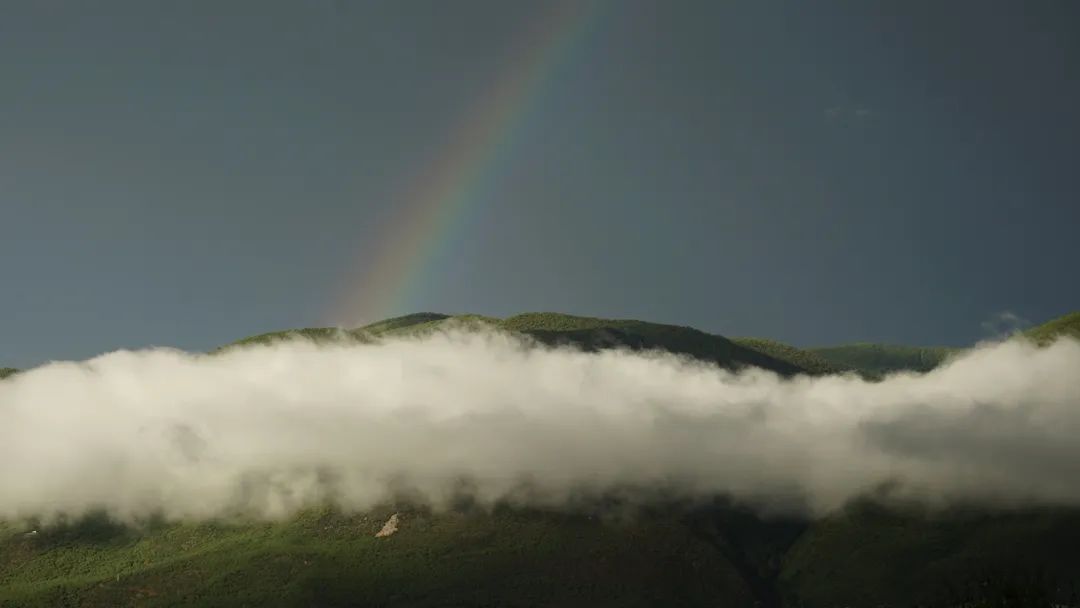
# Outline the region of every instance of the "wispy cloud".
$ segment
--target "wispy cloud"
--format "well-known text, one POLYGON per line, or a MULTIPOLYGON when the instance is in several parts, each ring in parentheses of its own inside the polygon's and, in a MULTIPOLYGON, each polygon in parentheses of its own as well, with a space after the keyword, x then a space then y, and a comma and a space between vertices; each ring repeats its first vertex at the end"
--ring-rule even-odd
POLYGON ((1000 339, 1007 338, 1024 330, 1031 327, 1032 323, 1028 320, 1018 315, 1011 311, 1001 311, 993 315, 988 319, 983 321, 981 325, 988 338, 993 339, 1000 339))

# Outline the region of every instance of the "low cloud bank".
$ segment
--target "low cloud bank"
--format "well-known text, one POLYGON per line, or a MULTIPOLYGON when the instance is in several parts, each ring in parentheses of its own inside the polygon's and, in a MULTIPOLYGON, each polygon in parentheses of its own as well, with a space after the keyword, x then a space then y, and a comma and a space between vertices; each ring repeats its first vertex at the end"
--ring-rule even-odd
POLYGON ((319 346, 304 342, 240 349, 209 357, 172 350, 119 351, 81 363, 54 363, 0 382, 0 517, 77 515, 101 508, 128 520, 151 515, 196 519, 235 515, 277 517, 314 503, 332 502, 346 509, 364 509, 403 492, 439 506, 466 490, 482 504, 504 499, 556 507, 578 495, 628 487, 660 487, 682 499, 723 495, 766 507, 825 513, 886 484, 896 496, 934 504, 975 501, 992 506, 1080 504, 1080 343, 1066 339, 1042 349, 1020 340, 982 346, 928 374, 899 374, 876 383, 849 376, 784 379, 759 369, 733 373, 670 355, 611 351, 592 354, 537 346, 502 334, 449 333, 379 344, 319 346))

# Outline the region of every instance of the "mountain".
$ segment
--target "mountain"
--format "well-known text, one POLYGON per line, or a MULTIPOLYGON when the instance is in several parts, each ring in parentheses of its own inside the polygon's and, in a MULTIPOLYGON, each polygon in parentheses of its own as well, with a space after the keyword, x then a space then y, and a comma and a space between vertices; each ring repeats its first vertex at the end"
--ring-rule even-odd
MULTIPOLYGON (((741 606, 826 608, 836 606, 1046 606, 1050 604, 980 604, 963 602, 984 579, 1002 585, 1024 583, 1029 573, 1065 582, 1080 580, 1080 511, 1034 511, 998 514, 963 512, 933 515, 884 507, 869 500, 817 522, 762 517, 722 501, 706 505, 659 505, 633 512, 598 505, 568 513, 500 507, 489 513, 462 507, 438 514, 410 504, 385 505, 362 513, 343 513, 331 508, 310 509, 279 522, 149 523, 128 528, 99 515, 40 529, 33 524, 0 523, 0 606, 628 606, 741 606), (398 527, 392 535, 376 536, 392 518, 398 527)), ((1058 601, 1070 601, 1068 587, 1060 589, 1058 601)))
MULTIPOLYGON (((798 599, 795 605, 820 606, 934 605, 943 598, 954 597, 966 586, 988 584, 1030 585, 1034 580, 1057 587, 1056 601, 1079 606, 1080 554, 1074 549, 1080 541, 1080 509, 1032 509, 990 513, 969 509, 932 513, 909 508, 889 507, 866 499, 811 525, 786 552, 779 584, 790 600, 798 599)), ((1020 603, 986 604, 996 606, 1050 606, 1046 603, 1020 603)))
POLYGON ((312 328, 267 333, 242 339, 223 348, 269 343, 292 338, 304 338, 318 341, 347 340, 368 341, 380 338, 420 335, 425 332, 453 329, 472 330, 487 328, 521 334, 545 344, 574 346, 589 351, 607 348, 626 348, 632 350, 658 349, 711 362, 729 369, 759 367, 785 375, 821 372, 802 367, 797 361, 773 356, 768 352, 749 347, 721 336, 708 333, 689 327, 630 320, 603 319, 555 313, 527 313, 501 319, 476 315, 443 315, 435 313, 420 313, 391 319, 354 329, 312 328))
MULTIPOLYGON (((145 523, 136 527, 123 526, 98 513, 44 528, 33 522, 0 522, 0 606, 615 606, 739 606, 827 608, 837 606, 1050 606, 1049 587, 1057 604, 1080 606, 1070 583, 1080 579, 1080 509, 1026 509, 992 513, 966 507, 933 513, 868 497, 817 521, 759 515, 721 499, 705 504, 658 504, 632 510, 613 498, 562 512, 499 506, 487 513, 464 504, 439 514, 404 501, 353 514, 315 507, 278 522, 145 523), (376 535, 396 514, 397 531, 385 538, 376 535), (1038 600, 1022 604, 1016 593, 1038 600)), ((533 312, 504 319, 423 313, 390 319, 352 330, 317 328, 260 334, 224 348, 295 338, 368 341, 455 328, 488 328, 519 333, 547 344, 564 344, 590 350, 614 347, 637 349, 659 348, 735 368, 756 364, 783 373, 823 374, 854 369, 871 375, 899 369, 931 369, 955 350, 865 344, 806 350, 765 339, 729 339, 682 326, 533 312)), ((1074 313, 1028 331, 1038 341, 1076 331, 1080 316, 1074 313)))
POLYGON ((422 312, 388 319, 370 324, 361 328, 362 332, 376 334, 380 334, 413 327, 424 324, 435 323, 448 319, 450 315, 426 312, 422 312))
POLYGON ((570 344, 590 350, 613 347, 626 347, 633 350, 656 349, 686 355, 731 369, 738 369, 751 366, 772 370, 784 375, 808 372, 803 368, 738 344, 724 337, 708 333, 689 327, 652 323, 634 320, 616 320, 581 317, 552 313, 527 313, 507 318, 498 323, 500 328, 525 334, 549 344, 570 344))
POLYGON ((777 341, 763 338, 734 338, 733 341, 742 346, 759 352, 773 358, 787 362, 800 368, 813 375, 835 374, 856 371, 856 368, 830 360, 817 353, 810 350, 802 349, 777 341))
POLYGON ((755 604, 755 589, 703 528, 699 531, 678 517, 643 514, 631 521, 602 521, 593 513, 563 514, 502 509, 489 514, 464 510, 438 515, 405 506, 387 507, 360 514, 344 514, 328 509, 311 510, 274 524, 180 524, 131 530, 98 516, 28 536, 25 528, 0 527, 0 606, 238 606, 516 606, 571 605, 594 606, 755 604), (400 530, 384 539, 374 535, 396 513, 400 530))
POLYGON ((1027 337, 1041 344, 1046 344, 1061 336, 1069 336, 1080 339, 1080 311, 1076 311, 1034 327, 1024 332, 1027 337))
POLYGON ((932 370, 943 362, 950 356, 963 350, 949 347, 925 347, 864 343, 846 345, 812 348, 806 350, 833 364, 855 370, 874 376, 879 376, 893 372, 904 371, 926 372, 932 370))
MULTIPOLYGON (((952 356, 964 350, 960 348, 946 347, 927 347, 866 343, 857 343, 828 347, 809 348, 791 355, 794 361, 803 360, 800 365, 805 369, 823 369, 806 360, 803 352, 815 355, 821 359, 842 369, 853 369, 874 377, 898 371, 926 372, 935 368, 952 356)), ((1047 344, 1062 336, 1080 337, 1080 310, 1062 316, 1030 329, 1019 334, 1041 344, 1047 344)), ((782 359, 787 346, 779 343, 764 345, 761 350, 782 359)), ((754 342, 771 343, 766 339, 754 342)))

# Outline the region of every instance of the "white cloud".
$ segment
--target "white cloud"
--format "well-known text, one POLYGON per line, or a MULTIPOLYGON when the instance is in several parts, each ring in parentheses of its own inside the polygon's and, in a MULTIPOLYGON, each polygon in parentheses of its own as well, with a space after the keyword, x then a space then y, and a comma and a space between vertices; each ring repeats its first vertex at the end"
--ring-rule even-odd
POLYGON ((989 337, 993 339, 1003 339, 1026 329, 1032 325, 1030 321, 1010 311, 1003 311, 995 314, 982 323, 982 327, 989 337))
POLYGON ((506 497, 557 506, 578 492, 658 485, 687 497, 727 494, 758 504, 827 511, 886 482, 898 482, 900 495, 927 501, 978 500, 1001 504, 1032 502, 1080 504, 1074 463, 1080 462, 1080 343, 1064 340, 1042 350, 1020 340, 984 346, 927 375, 898 375, 873 384, 849 376, 785 380, 758 369, 736 374, 668 355, 611 351, 594 354, 536 347, 505 335, 452 333, 382 344, 320 347, 303 342, 235 350, 213 357, 170 350, 120 351, 82 363, 55 363, 0 383, 0 518, 82 512, 103 507, 122 519, 161 513, 173 518, 205 518, 240 512, 272 518, 311 503, 331 500, 347 508, 366 508, 405 488, 437 505, 467 482, 482 503, 506 497))

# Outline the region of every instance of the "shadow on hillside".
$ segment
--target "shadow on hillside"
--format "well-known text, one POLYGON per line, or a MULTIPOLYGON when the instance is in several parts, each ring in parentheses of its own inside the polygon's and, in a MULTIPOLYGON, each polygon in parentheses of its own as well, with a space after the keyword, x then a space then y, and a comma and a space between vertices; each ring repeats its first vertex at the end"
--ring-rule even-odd
POLYGON ((35 535, 39 545, 56 547, 66 545, 114 545, 123 544, 150 530, 155 530, 167 524, 159 518, 153 518, 133 526, 116 520, 103 511, 95 511, 76 518, 66 518, 46 524, 32 525, 38 531, 35 535))
POLYGON ((1005 570, 991 570, 962 582, 946 585, 940 593, 940 599, 932 606, 976 608, 1060 608, 1080 606, 1080 596, 1075 581, 1062 580, 1047 573, 1044 569, 1031 567, 1005 570))

